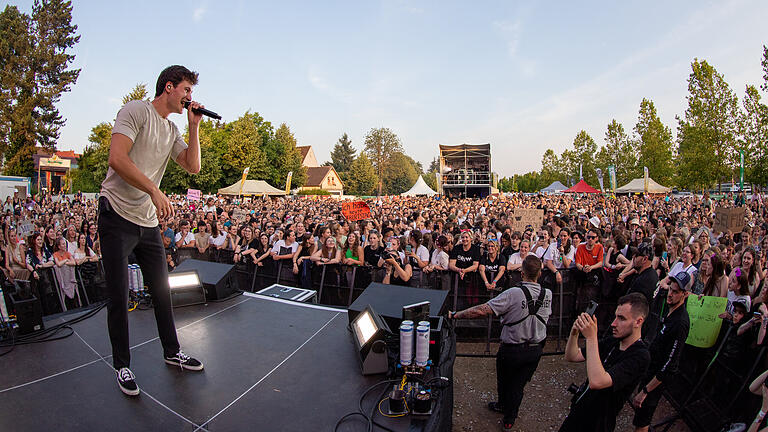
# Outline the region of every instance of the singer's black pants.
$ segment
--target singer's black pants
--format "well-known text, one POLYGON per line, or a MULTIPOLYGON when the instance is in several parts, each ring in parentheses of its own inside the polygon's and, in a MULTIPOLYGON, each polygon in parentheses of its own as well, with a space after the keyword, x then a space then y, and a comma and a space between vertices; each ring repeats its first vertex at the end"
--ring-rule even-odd
POLYGON ((498 402, 504 413, 503 423, 514 424, 518 416, 519 408, 522 401, 524 387, 531 379, 539 363, 542 353, 542 344, 506 344, 502 343, 497 354, 496 365, 497 372, 498 402))
POLYGON ((98 228, 107 289, 107 321, 113 356, 113 366, 117 369, 130 366, 128 311, 129 288, 128 283, 128 256, 133 252, 141 269, 144 281, 148 288, 153 300, 154 310, 159 336, 165 356, 172 356, 179 351, 179 347, 172 310, 165 251, 159 227, 148 228, 140 226, 126 220, 115 212, 106 197, 99 198, 99 211, 98 228))

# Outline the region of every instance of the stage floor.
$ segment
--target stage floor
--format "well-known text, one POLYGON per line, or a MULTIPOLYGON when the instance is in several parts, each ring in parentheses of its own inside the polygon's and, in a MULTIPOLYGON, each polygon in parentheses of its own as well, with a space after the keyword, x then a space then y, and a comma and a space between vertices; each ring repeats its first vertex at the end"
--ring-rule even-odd
MULTIPOLYGON (((152 310, 133 311, 129 314, 132 362, 131 366, 142 393, 137 397, 124 396, 117 386, 106 325, 106 309, 72 327, 76 333, 65 339, 38 344, 18 346, 9 354, 0 358, 0 431, 134 431, 138 430, 177 431, 332 431, 337 420, 346 413, 357 410, 359 396, 369 386, 382 380, 383 376, 365 377, 361 375, 356 352, 347 329, 347 311, 328 307, 296 303, 254 295, 242 295, 223 302, 174 309, 179 338, 184 351, 205 363, 203 372, 185 371, 164 363, 152 310)), ((413 430, 409 420, 402 418, 385 421, 394 430, 413 430)), ((359 430, 365 423, 358 419, 346 422, 340 430, 359 430)), ((375 402, 383 386, 372 392, 366 400, 366 411, 375 402)))

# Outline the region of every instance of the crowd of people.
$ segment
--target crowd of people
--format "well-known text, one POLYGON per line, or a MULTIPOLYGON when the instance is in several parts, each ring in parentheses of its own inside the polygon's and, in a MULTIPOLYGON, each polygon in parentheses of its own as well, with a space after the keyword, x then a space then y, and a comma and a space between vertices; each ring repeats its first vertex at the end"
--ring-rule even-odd
MULTIPOLYGON (((602 304, 596 316, 601 329, 608 329, 621 296, 635 292, 641 294, 652 308, 672 288, 683 289, 694 295, 727 297, 727 306, 720 316, 738 333, 726 354, 745 364, 748 347, 757 345, 768 325, 768 290, 763 287, 768 268, 768 216, 761 195, 687 196, 534 195, 514 194, 475 199, 453 199, 426 197, 385 197, 367 200, 371 212, 370 219, 348 221, 341 213, 341 201, 330 198, 294 197, 271 199, 212 196, 193 202, 182 196, 169 196, 174 214, 159 220, 169 270, 188 257, 229 262, 258 271, 262 268, 280 269, 286 282, 310 287, 314 271, 332 265, 348 281, 351 268, 368 268, 372 279, 386 283, 458 290, 460 294, 455 310, 477 305, 511 287, 520 285, 525 257, 535 254, 544 267, 539 282, 552 288, 568 283, 578 284, 573 310, 581 310, 590 300, 602 304), (736 232, 715 230, 715 209, 739 206, 746 207, 743 229, 736 232), (515 231, 514 211, 520 209, 542 209, 543 221, 515 231)), ((98 235, 97 200, 80 195, 46 196, 40 199, 7 199, 3 206, 2 270, 7 280, 38 280, 43 269, 57 267, 56 278, 65 289, 66 302, 76 301, 77 290, 67 269, 98 261, 102 246, 98 235)))

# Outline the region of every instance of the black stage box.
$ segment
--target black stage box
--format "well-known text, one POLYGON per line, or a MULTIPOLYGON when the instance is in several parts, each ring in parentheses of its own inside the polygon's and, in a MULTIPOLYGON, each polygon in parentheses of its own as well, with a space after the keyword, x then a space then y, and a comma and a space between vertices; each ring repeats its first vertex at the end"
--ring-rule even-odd
POLYGON ((426 301, 430 301, 430 317, 436 317, 445 313, 446 302, 449 291, 425 289, 394 285, 389 285, 378 283, 371 283, 347 310, 350 324, 359 313, 363 311, 367 305, 371 305, 374 311, 383 317, 393 332, 397 332, 402 318, 402 310, 403 306, 426 301))
POLYGON ((40 301, 34 296, 27 298, 20 298, 15 294, 11 294, 11 298, 17 319, 18 329, 18 334, 23 335, 44 329, 42 309, 40 301))
POLYGON ((187 259, 177 266, 171 274, 190 270, 197 270, 201 282, 205 290, 206 300, 219 300, 227 297, 234 293, 237 289, 234 278, 234 265, 191 259, 187 259))

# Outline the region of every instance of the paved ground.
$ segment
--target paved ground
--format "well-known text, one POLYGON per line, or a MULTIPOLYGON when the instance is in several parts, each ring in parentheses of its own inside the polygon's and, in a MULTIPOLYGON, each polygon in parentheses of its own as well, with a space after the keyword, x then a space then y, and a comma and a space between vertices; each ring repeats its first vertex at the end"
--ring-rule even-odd
MULTIPOLYGON (((557 431, 569 409, 571 394, 565 390, 571 382, 579 384, 585 379, 586 370, 584 364, 574 364, 565 362, 561 356, 545 356, 541 361, 532 381, 528 384, 520 411, 520 417, 516 425, 515 431, 557 431)), ((496 400, 495 358, 471 358, 457 357, 454 368, 454 401, 453 432, 480 431, 495 431, 500 430, 499 422, 501 418, 500 414, 489 412, 486 406, 488 402, 496 400)), ((618 419, 616 431, 632 431, 632 409, 626 405, 618 419)), ((458 343, 457 353, 484 353, 485 344, 468 343, 458 343)), ((654 421, 672 414, 672 409, 664 399, 655 413, 654 421)), ((679 420, 670 431, 677 432, 691 431, 679 420)), ((547 346, 544 351, 554 351, 554 346, 547 346)), ((490 352, 495 353, 498 347, 493 345, 490 352)))

